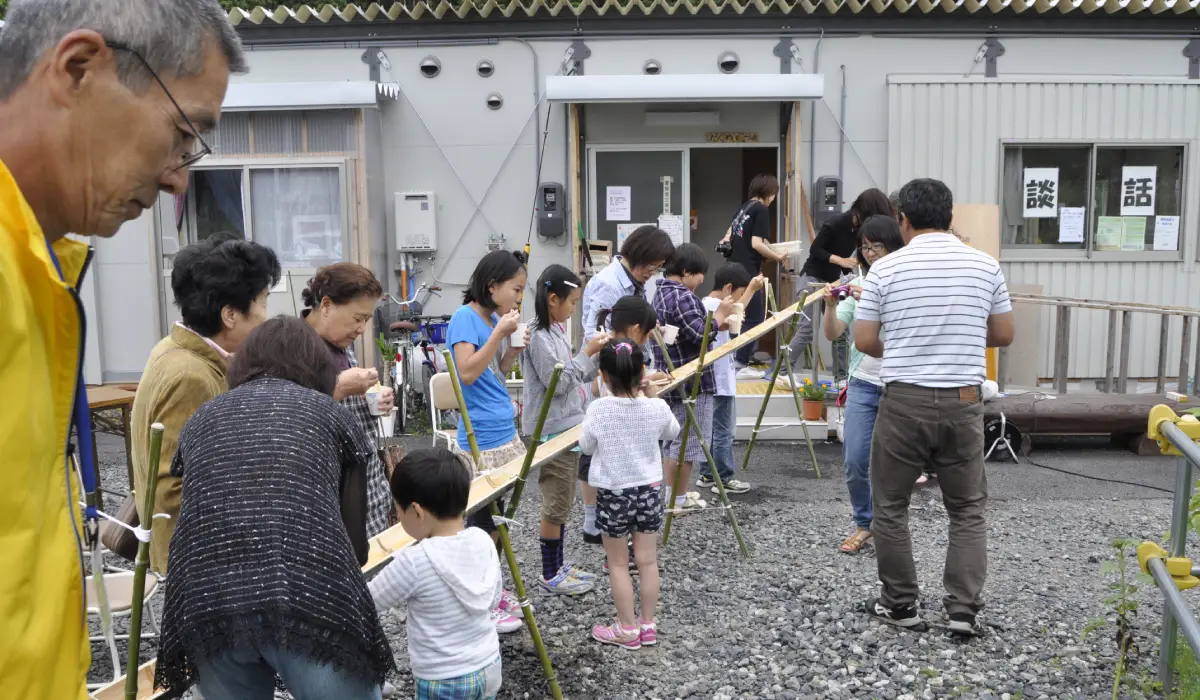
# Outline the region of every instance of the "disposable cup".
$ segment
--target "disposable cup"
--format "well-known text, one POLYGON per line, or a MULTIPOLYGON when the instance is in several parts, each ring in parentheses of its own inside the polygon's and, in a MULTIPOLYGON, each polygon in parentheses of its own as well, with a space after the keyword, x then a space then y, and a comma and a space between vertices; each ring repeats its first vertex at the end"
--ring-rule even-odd
POLYGON ((381 394, 379 387, 375 387, 366 392, 365 397, 369 411, 372 416, 380 416, 384 415, 380 408, 381 394))
POLYGON ((392 438, 394 435, 396 413, 398 409, 394 407, 392 410, 378 419, 381 435, 384 438, 392 438))
POLYGON ((679 327, 669 324, 665 324, 660 328, 664 344, 673 345, 675 342, 679 331, 679 327))
POLYGON ((528 327, 528 323, 519 323, 515 332, 510 337, 510 346, 516 348, 521 348, 525 347, 525 338, 528 327))
POLYGON ((740 334, 741 332, 743 317, 739 314, 735 314, 728 317, 727 318, 729 332, 734 335, 740 334))

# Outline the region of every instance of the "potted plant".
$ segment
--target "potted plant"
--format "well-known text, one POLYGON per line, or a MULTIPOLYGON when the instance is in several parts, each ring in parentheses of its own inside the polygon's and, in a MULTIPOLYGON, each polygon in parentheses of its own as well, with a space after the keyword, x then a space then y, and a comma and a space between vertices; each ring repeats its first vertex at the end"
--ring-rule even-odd
POLYGON ((378 336, 375 340, 383 367, 383 371, 380 376, 380 381, 383 385, 395 388, 394 375, 396 360, 395 350, 387 340, 384 333, 380 332, 378 336))
POLYGON ((813 383, 811 379, 805 378, 801 390, 803 401, 803 420, 808 421, 818 421, 822 419, 824 407, 824 401, 827 389, 824 385, 813 383))

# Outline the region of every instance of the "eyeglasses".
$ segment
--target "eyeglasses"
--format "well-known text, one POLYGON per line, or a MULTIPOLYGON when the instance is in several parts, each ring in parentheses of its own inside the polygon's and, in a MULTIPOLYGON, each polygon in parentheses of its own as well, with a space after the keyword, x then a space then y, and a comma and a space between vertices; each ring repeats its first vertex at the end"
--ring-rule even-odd
POLYGON ((864 243, 862 247, 864 251, 870 251, 878 254, 886 252, 886 245, 879 243, 875 243, 864 243))
POLYGON ((147 61, 137 50, 118 42, 106 41, 106 46, 115 50, 125 51, 136 57, 160 86, 186 125, 190 134, 195 140, 192 150, 181 154, 179 164, 174 167, 175 171, 187 168, 213 153, 213 149, 204 141, 198 130, 187 116, 161 79, 147 61))

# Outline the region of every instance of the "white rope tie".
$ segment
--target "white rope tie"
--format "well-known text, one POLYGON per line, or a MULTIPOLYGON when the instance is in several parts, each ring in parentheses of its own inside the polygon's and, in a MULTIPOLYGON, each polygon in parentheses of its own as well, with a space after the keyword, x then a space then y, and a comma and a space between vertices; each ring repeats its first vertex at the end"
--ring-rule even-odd
POLYGON ((514 520, 498 515, 492 515, 493 521, 498 521, 503 524, 510 528, 515 527, 521 527, 520 523, 514 520))
MULTIPOLYGON (((139 542, 148 543, 151 541, 151 531, 140 526, 132 526, 108 514, 101 510, 97 509, 97 514, 101 517, 132 533, 139 542)), ((171 515, 164 513, 157 513, 152 516, 152 519, 170 519, 171 515)))

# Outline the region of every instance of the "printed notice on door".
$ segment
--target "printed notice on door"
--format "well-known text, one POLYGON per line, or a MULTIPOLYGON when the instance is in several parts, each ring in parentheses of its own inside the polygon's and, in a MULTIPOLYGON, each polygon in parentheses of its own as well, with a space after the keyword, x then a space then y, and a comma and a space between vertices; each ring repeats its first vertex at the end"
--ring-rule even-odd
POLYGON ((1102 251, 1113 251, 1120 250, 1124 234, 1124 220, 1120 217, 1099 216, 1097 221, 1096 240, 1096 249, 1102 251))
POLYGON ((606 219, 610 221, 629 221, 631 217, 631 186, 606 186, 606 219))
POLYGON ((1059 216, 1058 209, 1059 191, 1059 168, 1025 168, 1023 180, 1024 212, 1024 218, 1055 218, 1059 216))
POLYGON ((1059 217, 1059 226, 1058 243, 1084 243, 1086 207, 1061 207, 1059 217))
POLYGON ((1124 166, 1122 170, 1120 215, 1124 217, 1135 216, 1154 216, 1156 200, 1156 166, 1124 166))
POLYGON ((658 219, 658 227, 669 235, 674 245, 679 246, 684 243, 684 220, 681 215, 667 214, 661 214, 658 219))
POLYGON ((1153 237, 1153 249, 1157 251, 1178 251, 1180 216, 1156 216, 1153 237))

